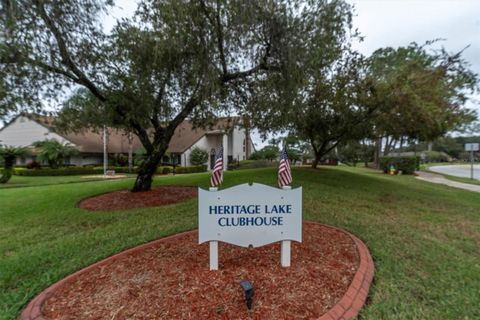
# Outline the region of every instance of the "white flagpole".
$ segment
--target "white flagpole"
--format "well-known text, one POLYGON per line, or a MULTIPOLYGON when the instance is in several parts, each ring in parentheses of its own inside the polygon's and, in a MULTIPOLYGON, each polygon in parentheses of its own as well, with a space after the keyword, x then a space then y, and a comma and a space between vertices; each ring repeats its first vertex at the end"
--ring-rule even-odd
POLYGON ((107 143, 108 145, 107 138, 108 140, 107 133, 107 129, 105 125, 103 128, 103 151, 104 155, 103 159, 104 175, 105 176, 106 176, 108 167, 108 156, 107 143))

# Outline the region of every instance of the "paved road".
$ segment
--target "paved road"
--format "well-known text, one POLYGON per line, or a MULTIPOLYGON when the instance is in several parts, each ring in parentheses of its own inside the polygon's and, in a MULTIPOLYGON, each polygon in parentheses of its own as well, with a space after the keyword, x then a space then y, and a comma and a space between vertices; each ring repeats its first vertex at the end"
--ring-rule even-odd
MULTIPOLYGON (((434 166, 429 168, 430 171, 453 176, 470 178, 470 172, 471 166, 469 165, 448 165, 446 166, 434 166)), ((478 165, 474 165, 474 178, 476 179, 480 179, 480 165, 476 164, 478 165)))
POLYGON ((480 193, 480 185, 476 185, 458 182, 450 180, 441 175, 427 172, 422 172, 418 171, 420 172, 416 172, 417 176, 416 179, 427 181, 432 183, 441 184, 457 188, 480 193))

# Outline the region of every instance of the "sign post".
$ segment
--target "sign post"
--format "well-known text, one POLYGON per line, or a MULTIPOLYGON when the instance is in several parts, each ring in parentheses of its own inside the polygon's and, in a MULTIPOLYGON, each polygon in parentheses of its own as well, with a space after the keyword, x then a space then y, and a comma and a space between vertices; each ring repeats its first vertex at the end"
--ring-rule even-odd
POLYGON ((281 241, 281 253, 280 262, 283 267, 289 267, 291 263, 291 241, 302 242, 302 188, 291 189, 291 187, 284 187, 280 189, 255 183, 251 185, 245 184, 219 191, 215 188, 211 188, 207 191, 199 188, 199 244, 209 241, 210 253, 210 270, 218 270, 218 241, 224 242, 244 247, 257 247, 281 241))
POLYGON ((471 163, 470 178, 473 179, 474 179, 474 151, 479 151, 480 147, 480 144, 478 143, 469 143, 465 144, 465 151, 470 151, 470 159, 471 163))
MULTIPOLYGON (((218 241, 210 241, 209 244, 209 260, 210 270, 218 270, 218 241)), ((211 192, 215 192, 219 189, 215 187, 210 187, 209 190, 211 192)))

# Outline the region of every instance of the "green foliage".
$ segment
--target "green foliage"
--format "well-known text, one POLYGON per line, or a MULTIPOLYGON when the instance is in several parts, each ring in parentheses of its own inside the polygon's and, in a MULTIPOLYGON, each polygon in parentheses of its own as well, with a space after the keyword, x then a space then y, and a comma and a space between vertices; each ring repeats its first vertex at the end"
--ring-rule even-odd
POLYGON ((3 159, 4 167, 1 173, 0 179, 0 183, 3 184, 7 183, 10 179, 13 173, 13 167, 16 157, 23 156, 29 153, 29 149, 22 147, 4 146, 0 145, 0 158, 3 159))
POLYGON ((175 173, 178 174, 195 173, 206 172, 207 170, 207 166, 205 165, 202 165, 198 166, 192 166, 182 167, 180 166, 175 168, 175 173))
POLYGON ((392 165, 393 165, 397 173, 400 169, 403 174, 413 174, 417 170, 419 170, 419 157, 380 157, 380 167, 386 174, 392 165))
POLYGON ((159 174, 169 174, 173 172, 173 167, 169 166, 158 166, 156 172, 159 174))
POLYGON ((114 154, 111 158, 110 156, 109 159, 110 165, 118 167, 121 167, 128 166, 128 156, 124 154, 122 154, 116 153, 118 154, 114 154))
POLYGON ((469 69, 469 65, 462 57, 462 52, 451 54, 443 50, 429 50, 428 46, 436 41, 431 41, 421 46, 413 42, 407 47, 393 48, 389 47, 376 50, 369 59, 369 74, 372 80, 372 85, 377 93, 372 99, 372 103, 379 106, 374 128, 377 137, 390 136, 393 141, 404 137, 426 141, 432 141, 436 138, 475 119, 474 112, 465 108, 465 103, 468 98, 468 94, 474 92, 477 86, 477 75, 469 69))
POLYGON ((267 160, 272 161, 279 158, 279 150, 277 144, 280 142, 273 139, 272 138, 269 142, 270 144, 264 147, 260 150, 254 152, 250 155, 249 160, 267 160))
POLYGON ((276 161, 268 161, 264 159, 259 159, 261 160, 244 160, 239 162, 238 170, 239 169, 252 169, 259 168, 274 167, 278 167, 278 162, 276 161))
MULTIPOLYGON (((162 158, 176 129, 187 117, 199 124, 206 124, 219 113, 235 107, 241 108, 240 102, 250 95, 246 92, 257 83, 264 81, 281 86, 286 85, 295 49, 299 47, 295 40, 295 27, 301 23, 297 10, 287 1, 202 1, 140 0, 133 18, 119 20, 109 34, 103 32, 100 22, 114 1, 91 0, 81 1, 61 1, 14 1, 5 18, 0 20, 0 28, 8 38, 0 52, 0 75, 9 75, 0 79, 0 95, 7 95, 8 105, 16 104, 19 99, 25 105, 41 105, 44 97, 54 100, 58 97, 57 91, 66 88, 77 88, 76 94, 69 98, 60 114, 61 121, 56 125, 63 129, 80 129, 86 126, 100 129, 105 125, 131 132, 139 137, 147 155, 141 166, 133 191, 149 190, 151 178, 162 158)), ((318 10, 309 1, 303 0, 296 3, 295 8, 302 8, 302 15, 313 17, 318 10)))
POLYGON ((264 159, 264 155, 262 151, 258 150, 259 151, 255 151, 250 155, 249 160, 259 160, 264 159))
POLYGON ((269 145, 270 146, 265 146, 261 151, 263 154, 264 159, 271 161, 278 159, 279 155, 279 150, 277 146, 269 145))
POLYGON ((23 147, 17 147, 2 145, 0 145, 0 158, 3 159, 5 169, 8 169, 13 167, 15 160, 18 157, 24 156, 30 153, 30 149, 23 147))
POLYGON ((0 184, 4 184, 8 182, 12 176, 13 170, 12 168, 6 168, 2 170, 0 178, 0 184))
POLYGON ((55 169, 64 165, 65 158, 76 155, 80 152, 67 142, 63 143, 58 141, 54 139, 48 140, 34 142, 33 146, 39 149, 38 155, 38 159, 42 161, 47 161, 50 168, 55 169))
POLYGON ((198 147, 194 147, 190 154, 190 162, 195 166, 199 166, 203 165, 208 162, 209 155, 207 151, 202 149, 198 147))
MULTIPOLYGON (((82 175, 100 175, 104 173, 103 167, 66 167, 62 168, 43 168, 39 170, 35 170, 22 168, 14 168, 13 174, 20 176, 32 176, 30 177, 39 176, 59 176, 82 175)), ((108 170, 113 170, 117 173, 128 173, 128 167, 109 167, 108 170)))
POLYGON ((447 154, 443 152, 435 151, 429 151, 425 152, 425 161, 428 162, 448 162, 452 161, 452 158, 447 154))
MULTIPOLYGON (((362 161, 365 165, 369 162, 373 161, 374 155, 374 145, 365 141, 349 141, 345 143, 339 144, 338 148, 338 158, 341 162, 351 164, 355 166, 357 162, 362 161)), ((334 153, 332 151, 330 154, 334 153)))

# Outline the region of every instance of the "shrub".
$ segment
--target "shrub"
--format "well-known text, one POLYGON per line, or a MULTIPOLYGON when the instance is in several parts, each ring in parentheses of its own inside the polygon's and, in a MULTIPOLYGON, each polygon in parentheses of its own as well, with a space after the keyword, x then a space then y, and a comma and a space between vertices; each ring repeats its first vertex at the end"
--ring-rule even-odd
POLYGON ((238 169, 250 169, 259 168, 270 167, 274 167, 278 166, 278 162, 276 161, 269 161, 264 159, 262 160, 244 160, 239 162, 239 163, 238 169))
POLYGON ((40 169, 41 167, 40 163, 39 163, 36 161, 30 161, 32 162, 28 162, 25 167, 28 169, 40 169))
POLYGON ((120 167, 128 166, 128 156, 123 154, 117 154, 119 153, 115 154, 110 159, 111 166, 120 167))
POLYGON ((205 164, 208 160, 208 156, 209 156, 208 152, 198 147, 194 147, 190 155, 190 162, 195 166, 200 166, 205 164))
POLYGON ((207 171, 207 166, 205 165, 201 165, 203 166, 196 166, 180 167, 176 167, 175 169, 175 173, 178 174, 192 173, 205 172, 207 171))
POLYGON ((9 168, 10 169, 3 169, 1 173, 0 174, 0 184, 4 184, 8 182, 10 179, 12 175, 13 169, 9 168))
POLYGON ((172 168, 168 167, 163 167, 162 170, 162 174, 170 174, 172 172, 172 168))
POLYGON ((259 160, 264 159, 264 154, 260 151, 256 151, 254 152, 250 155, 249 160, 259 160))
POLYGON ((425 154, 426 158, 424 159, 428 162, 449 162, 452 160, 451 157, 444 152, 432 151, 427 151, 425 154))
POLYGON ((172 172, 173 168, 174 167, 168 166, 158 166, 156 170, 156 173, 161 174, 168 174, 172 172))
POLYGON ((390 166, 392 165, 395 167, 396 171, 401 170, 405 174, 412 174, 419 169, 419 157, 381 157, 380 160, 380 167, 386 174, 388 171, 390 166))
POLYGON ((228 170, 235 170, 239 168, 240 167, 240 163, 237 161, 235 161, 228 164, 228 170))
MULTIPOLYGON (((56 168, 58 169, 45 168, 38 170, 34 170, 22 168, 15 168, 13 172, 14 175, 23 176, 59 176, 82 175, 95 175, 104 174, 103 167, 67 167, 63 168, 56 168)), ((117 173, 128 173, 128 167, 108 167, 108 170, 113 170, 117 173)))

